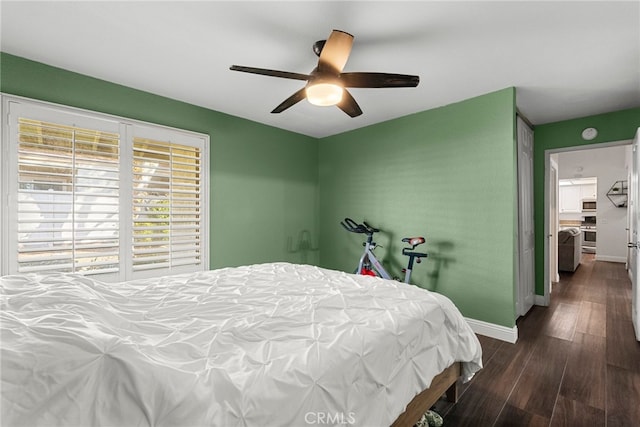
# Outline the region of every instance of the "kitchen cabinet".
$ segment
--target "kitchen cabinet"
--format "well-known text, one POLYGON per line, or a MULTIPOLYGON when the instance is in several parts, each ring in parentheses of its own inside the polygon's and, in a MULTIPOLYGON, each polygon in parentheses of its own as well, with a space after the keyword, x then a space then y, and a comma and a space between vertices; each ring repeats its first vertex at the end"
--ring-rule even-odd
POLYGON ((565 185, 559 187, 559 213, 581 213, 582 190, 582 186, 578 185, 565 185))
POLYGON ((597 183, 590 180, 585 183, 586 179, 573 179, 569 180, 560 180, 559 193, 559 213, 582 213, 582 200, 597 200, 597 183))
POLYGON ((596 184, 582 184, 584 185, 580 185, 581 189, 581 198, 584 199, 597 200, 597 188, 596 184))

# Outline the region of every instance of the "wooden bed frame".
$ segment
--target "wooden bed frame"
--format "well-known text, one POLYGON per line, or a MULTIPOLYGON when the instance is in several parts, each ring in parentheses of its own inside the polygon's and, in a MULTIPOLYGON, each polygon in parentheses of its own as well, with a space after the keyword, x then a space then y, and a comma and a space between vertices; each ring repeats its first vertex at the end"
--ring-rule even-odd
POLYGON ((458 397, 458 391, 457 389, 458 379, 461 375, 461 362, 456 362, 435 377, 429 387, 416 396, 407 406, 405 412, 401 414, 390 427, 413 427, 428 410, 445 394, 448 401, 452 402, 456 402, 458 397))

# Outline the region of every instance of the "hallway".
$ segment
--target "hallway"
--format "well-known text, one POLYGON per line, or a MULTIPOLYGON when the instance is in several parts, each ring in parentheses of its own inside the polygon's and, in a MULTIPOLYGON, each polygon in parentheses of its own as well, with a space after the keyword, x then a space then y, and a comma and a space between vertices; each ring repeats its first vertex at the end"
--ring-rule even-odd
POLYGON ((631 317, 631 284, 623 264, 598 261, 590 254, 583 254, 581 265, 574 273, 561 274, 560 283, 554 284, 550 307, 535 306, 528 314, 518 320, 519 340, 515 345, 479 335, 483 350, 484 367, 468 385, 462 386, 458 404, 453 406, 443 401, 438 402, 435 409, 444 416, 444 426, 637 426, 640 419, 640 343, 635 340, 631 317))

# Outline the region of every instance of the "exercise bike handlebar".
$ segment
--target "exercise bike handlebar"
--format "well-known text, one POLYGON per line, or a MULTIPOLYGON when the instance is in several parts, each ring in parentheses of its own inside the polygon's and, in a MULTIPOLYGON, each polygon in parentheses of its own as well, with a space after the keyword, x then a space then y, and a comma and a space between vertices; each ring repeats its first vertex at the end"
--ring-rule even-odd
POLYGON ((364 220, 362 224, 357 223, 353 220, 347 217, 342 221, 340 223, 347 231, 355 233, 365 234, 369 235, 380 231, 380 230, 366 223, 364 220))

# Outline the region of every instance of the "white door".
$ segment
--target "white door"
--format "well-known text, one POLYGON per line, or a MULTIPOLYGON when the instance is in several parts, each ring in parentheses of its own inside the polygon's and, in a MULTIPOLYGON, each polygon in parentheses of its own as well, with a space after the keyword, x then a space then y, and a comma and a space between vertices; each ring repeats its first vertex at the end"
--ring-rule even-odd
POLYGON ((517 122, 518 184, 518 249, 519 253, 517 294, 516 301, 516 315, 521 316, 526 314, 533 305, 535 297, 534 264, 534 242, 533 209, 533 132, 519 116, 517 122))
POLYGON ((550 159, 549 204, 549 271, 550 293, 553 292, 551 288, 554 282, 559 282, 558 263, 558 239, 559 217, 559 210, 558 203, 559 199, 558 190, 558 166, 554 159, 550 159))
POLYGON ((636 338, 640 342, 640 293, 638 289, 640 277, 639 271, 640 265, 640 243, 639 239, 640 219, 640 184, 638 176, 640 168, 640 151, 639 147, 640 129, 639 127, 632 145, 632 167, 630 195, 630 201, 629 205, 631 218, 630 225, 631 239, 629 245, 631 249, 630 262, 632 286, 632 315, 636 338))

